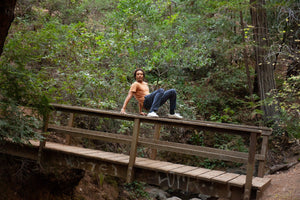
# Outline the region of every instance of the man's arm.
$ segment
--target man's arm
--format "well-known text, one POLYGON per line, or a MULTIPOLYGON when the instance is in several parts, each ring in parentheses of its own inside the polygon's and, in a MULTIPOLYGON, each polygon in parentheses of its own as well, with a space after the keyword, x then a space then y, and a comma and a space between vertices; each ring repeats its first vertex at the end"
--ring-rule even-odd
POLYGON ((127 114, 125 110, 126 110, 127 105, 132 97, 133 96, 133 92, 131 91, 129 91, 127 96, 125 100, 122 108, 121 111, 122 114, 127 114))
POLYGON ((143 105, 139 103, 139 114, 144 116, 148 115, 146 113, 142 112, 143 105))

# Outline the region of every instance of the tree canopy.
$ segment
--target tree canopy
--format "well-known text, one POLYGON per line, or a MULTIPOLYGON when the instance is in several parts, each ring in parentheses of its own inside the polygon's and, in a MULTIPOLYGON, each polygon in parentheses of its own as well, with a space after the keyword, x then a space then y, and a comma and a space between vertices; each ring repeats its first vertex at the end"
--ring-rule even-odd
MULTIPOLYGON (((21 107, 28 106, 35 108, 41 116, 48 112, 44 109, 49 101, 59 103, 92 107, 101 109, 120 110, 133 78, 132 71, 141 67, 145 69, 151 90, 160 87, 177 89, 179 96, 178 109, 186 118, 206 120, 228 123, 239 123, 257 125, 267 125, 276 128, 275 135, 287 134, 291 137, 299 137, 299 89, 300 85, 299 68, 299 42, 300 35, 299 2, 295 0, 287 1, 277 0, 267 1, 263 4, 255 4, 262 1, 229 0, 208 1, 186 0, 68 0, 47 0, 43 1, 27 0, 18 0, 15 10, 15 18, 8 35, 0 61, 0 91, 1 105, 0 138, 6 138, 8 133, 21 132, 16 129, 25 126, 24 132, 25 138, 34 136, 33 128, 39 125, 38 118, 28 118, 21 107), (254 11, 261 5, 262 12, 258 22, 253 21, 254 11), (273 87, 263 90, 266 81, 274 81, 273 87), (270 105, 276 111, 269 114, 262 108, 270 105), (264 118, 265 114, 269 115, 270 124, 264 118), (268 67, 270 71, 262 70, 264 65, 268 67), (16 123, 20 118, 23 125, 16 123), (260 34, 259 30, 265 30, 264 34, 260 34)), ((136 112, 137 106, 132 101, 128 111, 136 112)))

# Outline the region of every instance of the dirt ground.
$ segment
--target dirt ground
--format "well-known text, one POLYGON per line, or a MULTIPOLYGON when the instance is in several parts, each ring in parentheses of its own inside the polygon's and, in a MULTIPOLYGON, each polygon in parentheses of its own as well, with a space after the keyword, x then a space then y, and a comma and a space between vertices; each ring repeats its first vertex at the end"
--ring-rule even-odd
POLYGON ((268 188, 264 191, 263 195, 262 200, 300 200, 300 162, 294 166, 289 169, 289 170, 277 172, 276 174, 268 175, 264 176, 271 178, 271 183, 268 188))

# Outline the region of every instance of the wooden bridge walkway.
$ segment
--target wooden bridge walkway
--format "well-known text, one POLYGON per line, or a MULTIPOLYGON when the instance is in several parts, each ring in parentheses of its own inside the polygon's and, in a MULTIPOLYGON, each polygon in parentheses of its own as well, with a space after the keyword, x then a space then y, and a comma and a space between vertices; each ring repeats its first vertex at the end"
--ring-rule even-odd
POLYGON ((126 115, 115 112, 72 106, 52 104, 54 110, 64 112, 70 113, 69 122, 67 126, 60 126, 48 124, 49 120, 47 117, 45 121, 44 132, 48 131, 62 133, 66 134, 67 144, 62 144, 44 141, 40 142, 32 141, 32 146, 24 145, 6 144, 6 147, 1 148, 0 152, 36 160, 46 167, 62 166, 82 169, 98 173, 102 173, 123 178, 128 182, 135 180, 141 181, 151 184, 182 190, 188 192, 200 193, 212 196, 238 200, 243 199, 259 199, 264 189, 267 187, 271 180, 267 178, 263 178, 267 150, 268 138, 272 131, 268 128, 240 125, 236 125, 216 123, 200 121, 180 120, 175 120, 160 118, 150 118, 142 116, 132 115, 126 115), (249 138, 249 153, 231 151, 193 145, 169 142, 160 140, 160 131, 162 125, 200 129, 222 134, 234 134, 249 138), (169 162, 155 160, 156 156, 157 150, 167 151, 208 158, 247 164, 247 171, 246 175, 177 164, 169 162), (101 117, 134 121, 134 126, 132 135, 124 135, 76 128, 72 127, 75 114, 91 115, 101 117), (130 145, 130 155, 121 154, 80 147, 71 146, 68 144, 70 140, 70 136, 76 136, 116 143, 124 143, 130 145), (140 128, 140 123, 148 123, 156 125, 155 126, 153 139, 145 138, 139 136, 140 128), (153 149, 150 158, 145 158, 137 157, 137 150, 138 146, 147 147, 153 149), (258 177, 253 177, 256 160, 258 163, 258 177), (260 144, 261 148, 257 150, 257 142, 258 138, 262 138, 260 144))

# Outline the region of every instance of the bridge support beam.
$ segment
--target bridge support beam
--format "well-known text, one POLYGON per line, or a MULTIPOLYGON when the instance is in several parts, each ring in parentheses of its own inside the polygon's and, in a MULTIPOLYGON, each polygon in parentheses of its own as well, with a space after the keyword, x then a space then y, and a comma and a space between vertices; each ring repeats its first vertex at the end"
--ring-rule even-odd
POLYGON ((252 183, 253 174, 255 166, 255 156, 256 146, 257 136, 255 133, 251 133, 250 137, 249 154, 248 158, 247 171, 245 187, 244 195, 243 199, 246 200, 250 200, 251 191, 252 183))
POLYGON ((133 134, 132 138, 130 154, 129 162, 128 166, 126 182, 128 183, 132 182, 133 176, 133 168, 135 163, 137 150, 138 139, 140 130, 140 119, 135 119, 134 122, 133 134))

